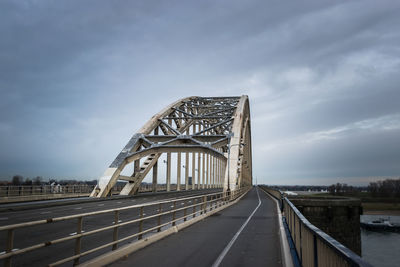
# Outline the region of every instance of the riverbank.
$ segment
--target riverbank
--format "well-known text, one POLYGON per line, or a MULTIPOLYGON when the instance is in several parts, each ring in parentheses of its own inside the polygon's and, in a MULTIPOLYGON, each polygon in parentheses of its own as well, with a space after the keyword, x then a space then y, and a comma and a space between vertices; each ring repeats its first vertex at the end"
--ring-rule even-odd
POLYGON ((376 215, 393 216, 400 216, 400 210, 364 210, 363 213, 365 215, 376 215))
POLYGON ((391 203, 385 202, 372 202, 369 198, 369 202, 364 202, 361 198, 363 210, 363 214, 368 215, 400 215, 400 203, 398 202, 391 203))

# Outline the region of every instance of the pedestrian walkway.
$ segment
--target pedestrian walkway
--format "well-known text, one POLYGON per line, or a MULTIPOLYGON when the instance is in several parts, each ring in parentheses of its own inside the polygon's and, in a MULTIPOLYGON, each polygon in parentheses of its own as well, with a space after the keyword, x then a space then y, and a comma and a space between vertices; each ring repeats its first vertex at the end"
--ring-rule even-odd
POLYGON ((278 217, 275 202, 259 189, 254 188, 236 204, 217 213, 183 230, 132 254, 124 259, 112 264, 113 266, 192 266, 265 266, 282 266, 281 255, 278 217))

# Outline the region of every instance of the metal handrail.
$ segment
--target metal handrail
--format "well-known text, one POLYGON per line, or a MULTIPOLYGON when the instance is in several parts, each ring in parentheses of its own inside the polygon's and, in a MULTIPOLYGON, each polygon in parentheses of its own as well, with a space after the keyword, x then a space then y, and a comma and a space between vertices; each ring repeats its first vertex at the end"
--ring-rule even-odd
POLYGON ((283 198, 285 205, 285 210, 287 207, 291 209, 297 217, 300 222, 301 222, 302 226, 306 228, 321 241, 328 246, 334 251, 342 258, 348 262, 349 266, 372 267, 370 264, 365 261, 359 256, 348 248, 339 242, 317 227, 308 221, 304 216, 287 197, 283 198))
MULTIPOLYGON (((71 185, 12 185, 0 186, 0 198, 24 198, 32 196, 53 195, 59 195, 66 194, 70 195, 75 194, 90 194, 94 188, 94 185, 80 184, 73 184, 71 185)), ((153 190, 152 185, 148 184, 141 184, 138 192, 148 192, 153 190)), ((122 185, 116 185, 112 191, 113 193, 120 192, 123 187, 122 185)), ((161 191, 166 189, 166 185, 157 185, 157 191, 161 191)), ((172 189, 176 189, 176 185, 174 185, 172 189)))
MULTIPOLYGON (((220 192, 216 193, 212 193, 205 195, 200 195, 188 197, 180 198, 174 198, 173 200, 169 200, 153 202, 149 203, 139 204, 118 208, 99 211, 83 213, 79 214, 64 216, 54 218, 50 218, 45 220, 40 220, 29 222, 15 224, 3 226, 0 226, 0 231, 11 229, 19 228, 27 226, 30 226, 55 222, 72 219, 76 218, 96 215, 108 213, 115 211, 120 211, 137 208, 169 203, 176 201, 190 200, 204 196, 208 196, 219 195, 222 193, 220 192)), ((1 255, 0 258, 1 260, 1 255)))
MULTIPOLYGON (((313 255, 311 260, 309 256, 305 261, 301 256, 302 266, 306 267, 310 266, 317 267, 318 263, 322 259, 318 259, 318 251, 323 248, 321 247, 320 242, 329 248, 329 250, 324 251, 331 256, 330 261, 334 261, 333 253, 339 258, 335 259, 341 262, 342 259, 348 266, 373 267, 352 251, 317 227, 308 221, 302 213, 297 209, 293 203, 278 190, 276 190, 269 188, 262 187, 260 188, 269 193, 282 201, 284 214, 290 233, 293 239, 296 250, 299 255, 313 255), (302 233, 307 235, 313 239, 311 240, 302 240, 302 233), (307 246, 302 246, 303 242, 305 242, 307 246)), ((335 264, 330 262, 334 266, 340 266, 335 264)), ((328 257, 330 256, 326 255, 324 256, 328 257)))
POLYGON ((223 192, 187 197, 155 202, 118 208, 59 217, 9 225, 4 226, 0 226, 0 232, 7 231, 6 246, 6 250, 4 254, 0 255, 0 259, 5 259, 4 266, 11 266, 11 261, 12 257, 45 247, 75 239, 75 255, 60 260, 49 265, 54 266, 70 261, 74 260, 74 264, 78 264, 81 257, 111 246, 113 250, 117 249, 117 244, 136 237, 141 240, 143 235, 154 230, 161 231, 162 227, 170 225, 173 226, 179 221, 185 221, 196 216, 211 210, 215 207, 225 205, 248 191, 250 188, 242 188, 238 190, 232 191, 229 195, 223 192), (71 236, 66 236, 49 241, 43 242, 13 251, 14 235, 16 230, 23 228, 69 220, 73 220, 77 218, 77 231, 75 235, 71 236), (83 252, 81 252, 81 248, 82 238, 87 236, 106 231, 113 230, 113 241, 83 252), (85 217, 114 213, 114 225, 106 226, 91 230, 87 232, 83 232, 83 221, 85 217), (124 222, 119 222, 119 212, 132 209, 140 209, 140 218, 134 219, 124 222), (135 223, 139 223, 139 227, 138 232, 122 238, 118 238, 118 228, 135 223), (143 222, 155 218, 159 218, 156 226, 147 229, 143 229, 143 222), (143 216, 143 211, 145 207, 152 207, 150 206, 159 207, 154 214, 143 216), (173 218, 165 223, 161 223, 160 217, 172 214, 173 218), (162 205, 174 203, 173 209, 162 211, 162 205), (184 207, 177 208, 176 202, 185 202, 184 207), (176 218, 176 213, 184 210, 184 215, 176 218), (194 200, 194 204, 187 205, 191 200, 194 200), (187 213, 187 209, 193 209, 193 212, 187 213), (202 199, 198 202, 197 203, 197 199, 202 199))

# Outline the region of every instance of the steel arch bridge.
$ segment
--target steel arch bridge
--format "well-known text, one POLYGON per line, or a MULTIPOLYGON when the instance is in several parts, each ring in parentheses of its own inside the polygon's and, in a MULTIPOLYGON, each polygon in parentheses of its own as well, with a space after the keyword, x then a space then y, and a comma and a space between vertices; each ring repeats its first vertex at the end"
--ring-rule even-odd
POLYGON ((111 190, 119 180, 127 181, 119 195, 131 195, 137 193, 140 185, 148 173, 152 170, 152 190, 157 191, 158 171, 158 162, 161 155, 166 152, 166 190, 171 191, 171 154, 176 152, 176 190, 183 190, 213 188, 223 188, 225 192, 252 185, 252 162, 250 113, 248 95, 233 97, 201 97, 195 96, 181 99, 171 104, 155 115, 134 135, 100 178, 97 185, 91 194, 92 197, 105 197, 111 195, 111 190), (182 155, 185 160, 184 179, 181 186, 181 177, 182 155), (120 174, 130 165, 134 172, 129 176, 120 174))

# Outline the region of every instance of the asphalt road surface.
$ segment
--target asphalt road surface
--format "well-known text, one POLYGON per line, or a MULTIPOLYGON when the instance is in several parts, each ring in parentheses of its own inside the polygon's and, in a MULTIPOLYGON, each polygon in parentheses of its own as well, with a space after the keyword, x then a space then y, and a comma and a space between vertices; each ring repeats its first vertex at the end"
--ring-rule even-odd
MULTIPOLYGON (((6 225, 30 221, 103 210, 117 208, 175 198, 179 198, 208 193, 218 192, 222 189, 209 189, 209 190, 173 192, 169 193, 136 197, 120 198, 111 200, 77 203, 52 207, 35 208, 26 210, 8 211, 0 212, 0 225, 6 225)), ((17 229, 14 234, 14 248, 19 249, 27 247, 32 245, 49 241, 59 238, 76 234, 77 230, 77 219, 51 223, 25 228, 17 229)), ((21 255, 12 258, 12 266, 43 266, 74 254, 74 250, 75 240, 65 242, 56 244, 21 255)), ((83 230, 88 231, 112 225, 114 224, 114 213, 109 213, 84 218, 83 230)), ((112 241, 113 234, 113 230, 109 230, 93 235, 87 236, 82 238, 82 251, 86 251, 101 245, 112 241)), ((139 218, 139 209, 130 209, 125 211, 121 211, 119 215, 120 222, 124 222, 130 220, 139 218)), ((130 225, 119 228, 119 238, 136 233, 138 230, 138 222, 130 225)), ((2 231, 0 234, 0 254, 4 253, 5 249, 7 231, 2 231)), ((81 262, 100 255, 105 252, 110 251, 112 247, 109 247, 89 255, 82 258, 81 262)), ((156 206, 151 206, 144 209, 144 213, 148 215, 156 214, 158 211, 156 206)), ((143 226, 145 230, 156 225, 157 221, 156 219, 145 221, 143 226)), ((163 211, 171 210, 173 206, 168 205, 164 205, 163 211)), ((165 222, 170 220, 170 215, 160 221, 165 222)), ((133 242, 137 239, 134 239, 120 244, 121 246, 129 242, 133 242)), ((177 213, 176 217, 182 216, 184 212, 177 213)), ((73 266, 71 262, 62 266, 73 266)), ((178 199, 177 205, 183 205, 178 199)), ((1 260, 0 264, 4 264, 1 260)))
POLYGON ((275 202, 259 189, 254 188, 236 204, 217 213, 181 231, 138 251, 111 265, 112 267, 135 266, 220 266, 282 266, 278 217, 275 202))

